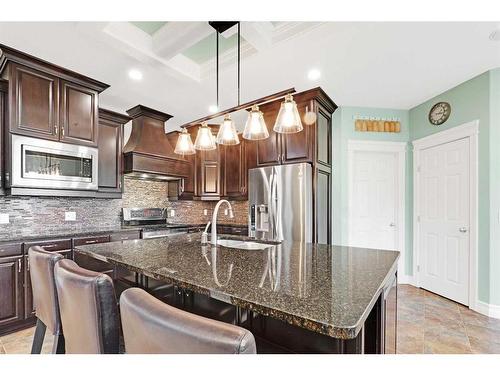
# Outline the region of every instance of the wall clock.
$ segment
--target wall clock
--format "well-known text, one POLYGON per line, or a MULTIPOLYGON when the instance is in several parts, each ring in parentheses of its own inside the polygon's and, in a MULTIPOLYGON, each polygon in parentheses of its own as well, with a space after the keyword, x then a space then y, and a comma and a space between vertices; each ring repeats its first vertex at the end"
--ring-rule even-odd
POLYGON ((451 107, 449 103, 445 102, 440 102, 436 104, 431 108, 431 109, 428 116, 429 122, 434 125, 440 125, 447 121, 451 113, 451 107))

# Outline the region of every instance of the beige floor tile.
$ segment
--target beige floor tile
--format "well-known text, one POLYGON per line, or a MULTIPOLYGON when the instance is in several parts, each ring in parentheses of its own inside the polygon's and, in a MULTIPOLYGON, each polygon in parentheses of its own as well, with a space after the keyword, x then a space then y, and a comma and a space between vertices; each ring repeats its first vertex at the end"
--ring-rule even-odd
MULTIPOLYGON (((31 350, 34 332, 34 328, 30 328, 25 330, 24 330, 0 337, 1 342, 3 345, 4 350, 6 354, 29 354, 31 350)), ((52 349, 53 339, 53 335, 47 333, 45 337, 44 342, 42 348, 42 354, 51 353, 52 349)))

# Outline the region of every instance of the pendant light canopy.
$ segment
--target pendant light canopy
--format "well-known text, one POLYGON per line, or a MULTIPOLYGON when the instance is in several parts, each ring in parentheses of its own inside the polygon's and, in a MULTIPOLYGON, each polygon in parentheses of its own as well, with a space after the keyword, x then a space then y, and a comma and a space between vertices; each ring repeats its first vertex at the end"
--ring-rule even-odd
POLYGON ((215 138, 212 133, 206 122, 203 122, 198 130, 197 136, 195 141, 194 148, 197 150, 203 151, 212 150, 216 149, 215 138))
POLYGON ((258 105, 253 105, 247 119, 243 133, 243 138, 250 140, 258 140, 265 139, 269 137, 269 133, 264 119, 263 114, 259 109, 258 105))
POLYGON ((285 101, 282 103, 274 126, 273 130, 278 133, 284 133, 286 134, 299 132, 303 130, 302 122, 299 114, 296 102, 293 99, 292 95, 288 94, 285 97, 285 101))
POLYGON ((181 155, 191 155, 196 153, 195 149, 191 139, 190 135, 184 127, 179 135, 174 152, 175 153, 181 155))
POLYGON ((235 125, 229 114, 227 114, 224 118, 223 122, 219 129, 216 142, 223 145, 236 145, 240 143, 238 135, 236 130, 235 125))

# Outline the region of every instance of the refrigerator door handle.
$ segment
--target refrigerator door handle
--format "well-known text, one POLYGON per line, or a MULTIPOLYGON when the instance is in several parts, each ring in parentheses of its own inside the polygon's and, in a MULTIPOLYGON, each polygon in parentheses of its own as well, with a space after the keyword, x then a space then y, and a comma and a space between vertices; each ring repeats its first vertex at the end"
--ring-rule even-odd
POLYGON ((273 168, 270 175, 269 182, 268 203, 268 220, 269 238, 267 239, 274 239, 274 230, 275 232, 274 225, 274 196, 273 187, 275 182, 274 169, 275 168, 273 168))
POLYGON ((281 183, 282 175, 277 173, 276 173, 273 190, 274 199, 274 203, 275 211, 274 209, 275 219, 275 233, 274 240, 281 241, 283 240, 282 222, 282 203, 281 192, 281 183))

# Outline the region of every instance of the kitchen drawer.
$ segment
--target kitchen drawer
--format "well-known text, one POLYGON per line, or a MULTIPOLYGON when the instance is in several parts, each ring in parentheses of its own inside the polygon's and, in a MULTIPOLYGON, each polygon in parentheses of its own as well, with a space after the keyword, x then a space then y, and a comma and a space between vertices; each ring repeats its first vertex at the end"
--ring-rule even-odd
POLYGON ((46 251, 50 251, 71 250, 72 246, 71 243, 71 239, 55 239, 57 240, 52 240, 42 241, 44 240, 33 242, 28 242, 24 244, 26 255, 30 247, 35 246, 40 246, 46 250, 46 251))
POLYGON ((0 245, 0 257, 5 257, 10 256, 21 255, 22 253, 22 243, 9 243, 11 244, 6 244, 0 245))
POLYGON ((107 235, 103 236, 96 236, 88 237, 76 238, 72 241, 74 242, 74 246, 78 246, 92 244, 109 242, 109 237, 110 236, 107 235))
POLYGON ((110 235, 110 240, 111 242, 129 240, 139 239, 141 238, 139 229, 136 231, 115 232, 110 235))

